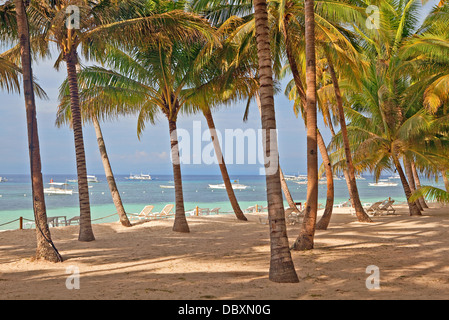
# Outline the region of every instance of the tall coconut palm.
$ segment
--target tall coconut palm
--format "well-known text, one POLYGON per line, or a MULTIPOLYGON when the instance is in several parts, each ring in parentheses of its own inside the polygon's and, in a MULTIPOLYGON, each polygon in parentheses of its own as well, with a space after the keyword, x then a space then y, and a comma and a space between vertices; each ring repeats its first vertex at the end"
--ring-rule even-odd
MULTIPOLYGON (((236 27, 232 31, 228 38, 238 47, 235 56, 235 63, 239 64, 242 57, 248 58, 257 56, 255 37, 255 26, 254 22, 253 7, 251 1, 246 0, 229 3, 225 3, 222 1, 209 1, 195 0, 192 6, 195 11, 202 14, 214 25, 219 26, 224 24, 235 16, 241 17, 242 22, 236 27)), ((288 205, 294 211, 299 212, 295 202, 292 196, 286 181, 281 166, 280 171, 281 187, 288 205)), ((279 50, 273 48, 273 54, 277 57, 273 59, 276 63, 277 68, 279 68, 279 57, 283 55, 279 50)), ((259 93, 257 91, 253 94, 260 113, 261 106, 259 93)), ((250 101, 252 97, 249 97, 244 116, 244 122, 248 119, 250 101)), ((256 80, 258 72, 256 67, 250 68, 255 70, 249 70, 249 75, 256 80)), ((270 23, 270 34, 273 31, 270 23)), ((271 4, 270 0, 267 4, 271 4)))
POLYGON ((307 115, 306 119, 307 123, 307 176, 308 176, 306 209, 300 233, 293 246, 294 250, 308 250, 313 249, 318 205, 318 152, 317 129, 317 109, 316 86, 316 64, 315 41, 315 9, 313 0, 305 0, 304 13, 305 11, 305 40, 306 44, 305 48, 306 58, 306 101, 307 105, 306 109, 307 115))
MULTIPOLYGON (((296 274, 290 252, 285 221, 285 215, 278 167, 273 170, 266 166, 266 177, 268 209, 270 229, 271 251, 271 259, 269 277, 273 282, 299 282, 298 278, 296 274)), ((256 29, 256 37, 258 53, 261 103, 262 107, 262 128, 265 133, 264 149, 265 155, 272 157, 278 157, 276 137, 271 135, 275 132, 276 126, 274 104, 274 95, 272 67, 267 9, 265 0, 254 0, 254 9, 256 29)))
POLYGON ((37 246, 35 258, 42 258, 49 261, 58 262, 62 262, 62 258, 53 243, 47 221, 46 208, 44 194, 43 180, 41 170, 41 162, 36 113, 36 108, 33 81, 33 75, 31 62, 30 37, 28 22, 25 5, 22 0, 14 0, 17 19, 18 35, 20 40, 21 56, 23 75, 23 84, 27 118, 28 138, 33 200, 33 207, 36 225, 37 246))

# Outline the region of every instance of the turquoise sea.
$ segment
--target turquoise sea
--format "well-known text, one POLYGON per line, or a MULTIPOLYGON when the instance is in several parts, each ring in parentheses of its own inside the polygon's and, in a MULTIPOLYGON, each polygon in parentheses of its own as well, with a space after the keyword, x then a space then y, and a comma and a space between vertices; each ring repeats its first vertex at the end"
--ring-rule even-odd
MULTIPOLYGON (((127 213, 139 213, 144 206, 151 204, 155 206, 153 212, 159 212, 166 204, 174 203, 174 189, 161 188, 160 186, 173 184, 173 176, 163 175, 152 175, 152 181, 127 180, 128 175, 117 175, 116 180, 127 213)), ((1 175, 9 180, 0 184, 0 230, 15 229, 19 228, 19 222, 4 224, 22 217, 32 221, 33 217, 30 179, 28 175, 1 175)), ((232 209, 225 190, 215 189, 210 189, 208 184, 222 184, 221 176, 191 175, 183 175, 183 188, 186 211, 193 210, 197 205, 201 208, 220 208, 220 213, 231 213, 232 209)), ((115 213, 116 211, 112 201, 108 186, 104 175, 98 174, 99 183, 91 183, 90 195, 91 211, 93 223, 113 222, 118 220, 116 216, 104 218, 115 213)), ((231 179, 238 179, 240 184, 249 186, 244 190, 234 190, 240 205, 243 210, 251 206, 258 205, 266 206, 266 189, 264 176, 231 176, 231 179)), ((370 203, 390 197, 398 202, 404 202, 405 198, 403 190, 399 180, 390 180, 399 184, 395 187, 373 187, 368 184, 373 182, 373 177, 365 176, 365 180, 357 180, 362 203, 370 203)), ((47 216, 65 216, 69 218, 79 215, 78 200, 78 193, 71 195, 46 195, 47 216)), ((287 181, 291 192, 296 202, 306 202, 306 185, 301 185, 293 181, 287 181)), ((345 179, 336 180, 335 205, 349 200, 345 179)), ((75 175, 44 175, 44 180, 47 184, 51 179, 55 182, 65 182, 76 178, 75 175)), ((326 194, 326 184, 321 184, 319 190, 320 203, 325 204, 326 194)), ((423 184, 440 185, 442 184, 429 181, 422 181, 423 184)), ((69 183, 69 188, 77 190, 77 183, 69 183)))

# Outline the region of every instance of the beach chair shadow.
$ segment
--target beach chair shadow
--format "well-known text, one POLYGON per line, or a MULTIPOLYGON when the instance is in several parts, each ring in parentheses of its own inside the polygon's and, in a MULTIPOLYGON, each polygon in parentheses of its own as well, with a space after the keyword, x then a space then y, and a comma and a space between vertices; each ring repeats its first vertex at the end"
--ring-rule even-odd
POLYGON ((151 218, 151 213, 154 208, 154 206, 152 205, 146 205, 139 214, 129 214, 131 219, 132 220, 136 220, 147 219, 151 218))

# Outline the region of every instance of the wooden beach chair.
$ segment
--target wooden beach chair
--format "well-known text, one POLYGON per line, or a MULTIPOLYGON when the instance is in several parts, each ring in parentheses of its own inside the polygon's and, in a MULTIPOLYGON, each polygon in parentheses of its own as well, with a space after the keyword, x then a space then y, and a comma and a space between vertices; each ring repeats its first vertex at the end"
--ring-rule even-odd
POLYGON ((151 213, 154 208, 154 206, 152 205, 146 205, 139 214, 128 214, 131 216, 131 220, 139 219, 147 219, 151 218, 151 213))
POLYGON ((383 215, 381 214, 390 215, 394 215, 396 210, 394 209, 392 205, 395 201, 396 200, 389 200, 385 202, 374 212, 374 215, 383 215))

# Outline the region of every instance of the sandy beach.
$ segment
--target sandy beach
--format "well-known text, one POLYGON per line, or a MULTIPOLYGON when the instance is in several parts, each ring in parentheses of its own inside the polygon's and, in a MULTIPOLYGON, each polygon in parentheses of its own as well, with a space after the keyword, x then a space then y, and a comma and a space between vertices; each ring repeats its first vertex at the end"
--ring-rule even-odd
MULTIPOLYGON (((425 210, 422 217, 410 217, 405 207, 395 206, 397 215, 373 217, 374 224, 361 224, 345 209, 336 209, 328 231, 317 231, 314 250, 306 252, 291 252, 300 281, 296 284, 278 284, 267 280, 270 259, 268 226, 259 223, 259 214, 247 214, 249 222, 241 222, 231 215, 187 217, 191 231, 188 235, 171 231, 172 219, 146 222, 129 228, 113 223, 93 225, 96 241, 85 243, 77 241, 78 226, 51 228, 53 241, 66 261, 58 264, 31 260, 35 246, 35 230, 19 230, 0 232, 0 299, 147 299, 190 300, 213 299, 285 300, 302 299, 449 299, 449 293, 449 208, 439 206, 425 210), (367 289, 366 280, 370 275, 365 270, 370 265, 378 266, 380 273, 380 289, 367 289), (80 271, 80 289, 70 290, 66 288, 67 270, 74 266, 80 271)), ((299 225, 288 226, 289 241, 293 243, 299 231, 299 225)))

